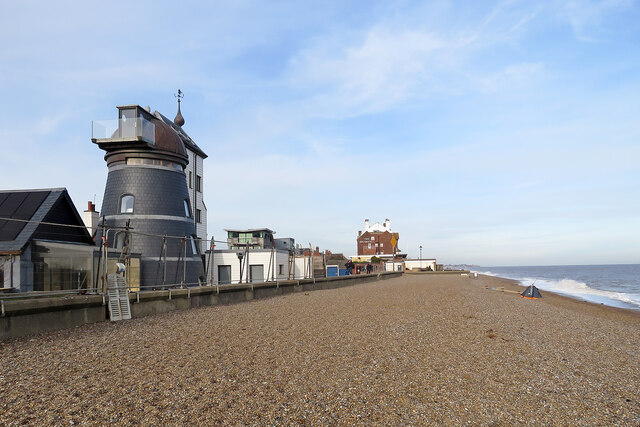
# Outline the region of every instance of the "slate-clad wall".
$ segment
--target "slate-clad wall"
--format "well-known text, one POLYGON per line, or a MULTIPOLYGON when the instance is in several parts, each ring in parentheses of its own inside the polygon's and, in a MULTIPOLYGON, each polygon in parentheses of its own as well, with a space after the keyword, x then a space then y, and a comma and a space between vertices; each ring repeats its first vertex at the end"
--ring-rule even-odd
POLYGON ((189 198, 184 173, 179 171, 167 168, 132 165, 119 165, 110 167, 107 179, 101 215, 111 215, 119 213, 120 197, 124 194, 131 194, 135 196, 134 214, 138 215, 142 214, 149 215, 170 215, 185 218, 184 200, 189 198))
MULTIPOLYGON (((194 219, 185 215, 184 203, 189 197, 184 173, 170 168, 135 165, 118 165, 110 167, 107 179, 101 214, 106 220, 106 225, 124 227, 129 218, 134 233, 131 240, 131 252, 142 254, 141 267, 141 286, 159 286, 162 282, 163 267, 159 262, 162 245, 162 238, 157 236, 165 234, 169 236, 191 236, 195 234, 194 219), (120 199, 123 194, 132 194, 135 198, 133 214, 120 214, 120 199), (151 234, 156 236, 144 236, 134 232, 151 234), (151 215, 164 217, 147 217, 151 215)), ((183 281, 182 265, 178 266, 177 258, 184 255, 183 242, 179 239, 167 239, 167 268, 166 283, 176 283, 176 269, 178 269, 177 282, 183 281)), ((187 239, 186 256, 186 283, 198 283, 198 278, 204 274, 203 264, 199 255, 193 253, 191 243, 187 239)), ((116 240, 116 232, 111 232, 109 238, 111 247, 116 240)))

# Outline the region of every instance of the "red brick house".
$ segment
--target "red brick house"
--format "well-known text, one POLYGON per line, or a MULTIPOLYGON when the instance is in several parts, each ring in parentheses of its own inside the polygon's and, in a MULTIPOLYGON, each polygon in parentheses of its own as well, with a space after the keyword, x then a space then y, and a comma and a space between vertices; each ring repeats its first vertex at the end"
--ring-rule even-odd
POLYGON ((399 233, 393 233, 390 228, 390 220, 386 219, 384 224, 376 223, 370 227, 368 218, 365 221, 365 232, 359 231, 357 239, 357 252, 358 256, 375 255, 394 255, 400 251, 398 247, 399 233))

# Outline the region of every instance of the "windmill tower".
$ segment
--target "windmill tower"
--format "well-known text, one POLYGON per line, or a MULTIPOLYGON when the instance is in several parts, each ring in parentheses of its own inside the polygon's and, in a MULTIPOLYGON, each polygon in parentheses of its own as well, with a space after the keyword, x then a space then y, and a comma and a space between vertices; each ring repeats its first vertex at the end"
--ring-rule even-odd
MULTIPOLYGON (((121 231, 109 234, 109 247, 120 249, 120 245, 128 243, 130 253, 141 253, 140 272, 141 287, 147 287, 184 282, 188 284, 197 284, 204 273, 200 247, 197 243, 193 209, 190 201, 185 174, 185 169, 189 161, 182 136, 156 112, 152 113, 138 105, 118 106, 117 126, 112 126, 104 135, 97 135, 95 121, 93 142, 104 151, 108 172, 100 218, 100 223, 112 227, 129 227, 132 231, 127 240, 121 231), (166 245, 161 235, 173 236, 166 239, 166 245)), ((176 120, 184 120, 179 110, 176 120)))

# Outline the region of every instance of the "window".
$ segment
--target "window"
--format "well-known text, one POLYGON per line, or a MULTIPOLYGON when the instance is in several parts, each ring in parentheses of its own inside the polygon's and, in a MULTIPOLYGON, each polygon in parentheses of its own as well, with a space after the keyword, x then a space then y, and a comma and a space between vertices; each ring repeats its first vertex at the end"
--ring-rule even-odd
POLYGON ((368 243, 368 249, 371 249, 372 248, 372 244, 370 243, 368 243))
POLYGON ((187 217, 191 217, 191 212, 189 202, 186 198, 184 201, 185 216, 187 217))
POLYGON ((197 175, 196 176, 196 189, 198 192, 202 192, 202 180, 201 176, 197 175))
POLYGON ((192 185, 192 172, 190 171, 189 170, 188 181, 189 188, 193 188, 192 185))
POLYGON ((231 265, 219 265, 218 268, 218 282, 221 284, 227 284, 231 283, 231 265))
POLYGON ((128 108, 126 109, 121 109, 119 112, 120 117, 119 128, 120 132, 120 136, 124 138, 131 138, 136 136, 136 123, 137 113, 136 108, 128 108))
POLYGON ((239 233, 238 240, 239 243, 253 243, 253 241, 254 233, 239 233))
POLYGON ((201 215, 201 211, 200 209, 196 209, 196 217, 195 219, 197 223, 202 223, 201 215))
POLYGON ((129 194, 124 194, 126 195, 121 196, 120 205, 120 213, 133 213, 134 211, 134 196, 129 194))
POLYGON ((380 243, 380 247, 383 247, 383 243, 380 243))
POLYGON ((197 238, 196 236, 192 236, 190 239, 191 246, 193 255, 197 255, 198 253, 196 242, 197 238))
POLYGON ((122 249, 124 245, 125 235, 125 233, 123 232, 117 232, 115 236, 115 243, 114 247, 118 249, 122 249))
POLYGON ((284 266, 283 264, 279 264, 279 270, 278 275, 282 276, 283 274, 284 276, 284 266))
POLYGON ((144 158, 126 158, 126 165, 136 165, 157 166, 161 166, 170 168, 176 170, 181 171, 183 170, 182 166, 174 162, 164 160, 144 158))

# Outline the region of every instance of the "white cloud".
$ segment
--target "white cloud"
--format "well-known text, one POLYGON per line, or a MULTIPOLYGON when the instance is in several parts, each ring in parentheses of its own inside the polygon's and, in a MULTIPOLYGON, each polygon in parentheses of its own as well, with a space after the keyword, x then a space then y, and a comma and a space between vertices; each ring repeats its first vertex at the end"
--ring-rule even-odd
POLYGON ((435 54, 445 47, 445 42, 423 31, 403 31, 398 33, 382 28, 373 28, 366 33, 360 42, 349 46, 341 46, 336 50, 325 45, 303 50, 292 62, 293 83, 299 86, 315 86, 319 93, 313 101, 325 114, 347 116, 370 113, 384 110, 414 95, 414 90, 433 74, 438 65, 435 54))
POLYGON ((406 19, 382 20, 362 30, 359 36, 354 36, 352 31, 346 36, 341 34, 325 36, 299 52, 290 61, 289 84, 310 95, 301 104, 311 117, 348 118, 384 112, 416 102, 462 95, 469 92, 494 90, 521 86, 545 70, 542 61, 535 62, 501 56, 499 60, 481 67, 475 66, 474 62, 498 47, 516 44, 541 11, 537 7, 525 8, 515 7, 512 2, 502 2, 491 10, 486 18, 469 22, 464 19, 455 20, 448 26, 439 24, 407 26, 405 21, 411 21, 412 10, 401 11, 406 19))
MULTIPOLYGON (((339 78, 345 80, 347 86, 373 86, 378 87, 383 82, 402 73, 414 74, 423 70, 425 59, 436 50, 443 48, 443 42, 423 32, 415 31, 407 31, 397 34, 379 28, 375 28, 367 32, 363 42, 360 46, 347 48, 343 59, 335 60, 328 59, 324 65, 330 72, 337 73, 339 78), (361 83, 363 77, 365 82, 361 83)), ((332 76, 325 76, 324 69, 320 78, 332 78, 332 76)), ((311 60, 311 67, 319 65, 311 60)))
POLYGON ((565 3, 563 8, 567 18, 571 25, 573 31, 576 38, 583 41, 597 41, 602 31, 602 28, 605 22, 610 15, 627 9, 634 5, 634 0, 572 0, 565 3))
POLYGON ((469 79, 476 82, 475 85, 479 90, 486 92, 494 92, 506 89, 511 89, 527 85, 532 85, 539 75, 540 76, 544 69, 544 64, 539 63, 524 63, 509 65, 505 68, 488 75, 482 75, 478 76, 470 75, 469 79))

